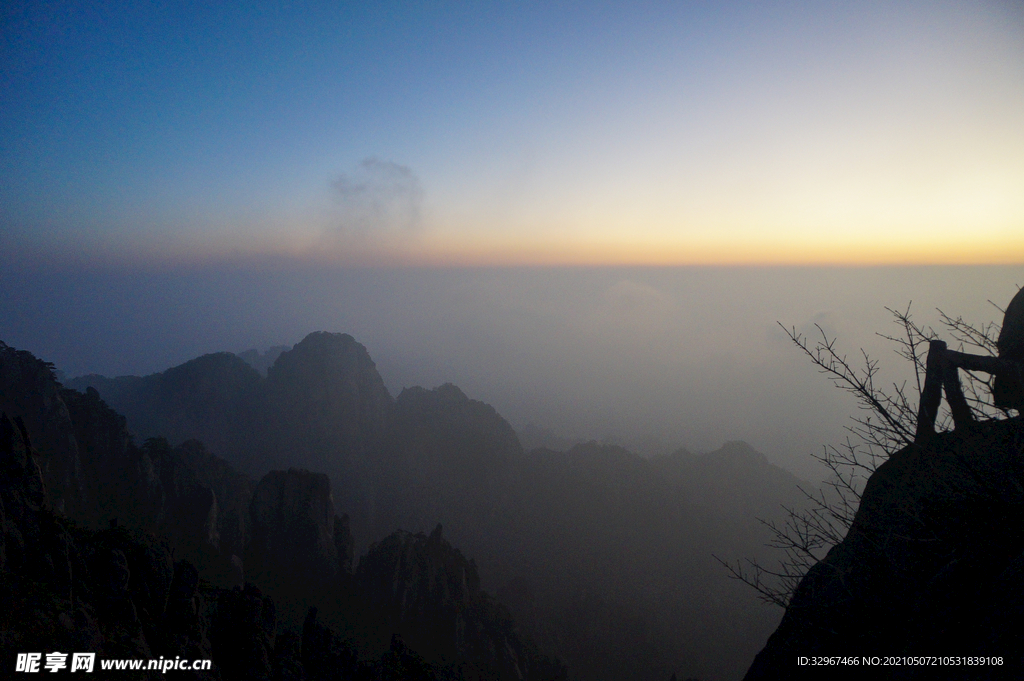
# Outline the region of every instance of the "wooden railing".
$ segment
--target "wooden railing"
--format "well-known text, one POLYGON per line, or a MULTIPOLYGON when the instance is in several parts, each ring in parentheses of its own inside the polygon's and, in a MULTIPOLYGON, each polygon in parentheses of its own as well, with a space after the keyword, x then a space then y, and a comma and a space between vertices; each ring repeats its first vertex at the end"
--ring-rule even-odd
POLYGON ((967 429, 976 423, 960 384, 958 370, 979 371, 1001 376, 1018 384, 1024 384, 1024 362, 990 356, 975 355, 948 350, 945 341, 931 340, 926 361, 926 375, 919 408, 915 441, 919 442, 935 435, 935 424, 943 391, 950 406, 955 430, 967 429))

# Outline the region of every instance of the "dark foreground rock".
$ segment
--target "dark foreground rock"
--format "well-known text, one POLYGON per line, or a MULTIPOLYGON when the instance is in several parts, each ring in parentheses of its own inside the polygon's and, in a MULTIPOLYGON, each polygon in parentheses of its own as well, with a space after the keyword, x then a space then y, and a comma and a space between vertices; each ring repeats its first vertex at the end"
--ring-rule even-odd
POLYGON ((875 472, 867 484, 857 515, 844 541, 803 578, 780 625, 746 675, 747 680, 789 678, 797 673, 797 656, 966 656, 996 658, 1001 663, 940 668, 907 666, 858 670, 876 678, 923 679, 1019 679, 1024 671, 1024 571, 1024 421, 1020 417, 977 426, 969 432, 945 433, 922 445, 912 445, 895 454, 875 472))

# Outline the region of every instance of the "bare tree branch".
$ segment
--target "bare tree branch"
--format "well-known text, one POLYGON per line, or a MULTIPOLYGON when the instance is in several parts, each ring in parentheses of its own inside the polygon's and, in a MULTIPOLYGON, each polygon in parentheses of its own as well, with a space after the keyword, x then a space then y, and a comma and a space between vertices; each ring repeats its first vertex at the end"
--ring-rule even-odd
MULTIPOLYGON (((783 552, 777 569, 768 569, 753 560, 730 562, 715 557, 727 570, 730 576, 751 586, 765 602, 788 608, 794 591, 807 570, 823 558, 829 549, 843 540, 854 519, 865 484, 877 467, 895 452, 914 442, 918 418, 918 407, 924 387, 925 364, 930 342, 940 338, 934 329, 917 325, 912 319, 909 306, 902 312, 887 307, 900 331, 898 335, 877 334, 894 344, 896 354, 913 366, 915 382, 910 393, 905 382, 885 391, 876 386, 880 365, 862 350, 860 367, 855 367, 837 350, 836 341, 816 325, 822 337, 813 344, 793 328, 788 329, 779 323, 790 339, 835 386, 853 396, 861 413, 852 417, 846 441, 840 446, 828 446, 813 456, 831 472, 821 488, 811 491, 801 489, 807 501, 806 509, 786 508, 783 524, 761 520, 771 535, 767 545, 783 552)), ((999 325, 992 323, 978 327, 938 310, 946 332, 959 344, 960 352, 969 347, 978 354, 995 356, 999 325)), ((963 394, 975 420, 988 420, 1007 415, 1005 411, 994 407, 991 399, 992 375, 974 373, 989 360, 977 358, 979 366, 964 372, 963 394)), ((938 412, 935 427, 940 431, 949 430, 953 423, 948 403, 938 412)))

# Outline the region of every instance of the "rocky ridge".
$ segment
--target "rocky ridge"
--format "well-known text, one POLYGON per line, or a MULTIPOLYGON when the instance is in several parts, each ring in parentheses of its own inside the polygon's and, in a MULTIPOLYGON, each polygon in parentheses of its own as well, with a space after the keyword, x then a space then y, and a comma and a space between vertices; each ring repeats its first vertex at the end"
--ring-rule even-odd
MULTIPOLYGON (((488 670, 477 678, 564 678, 564 667, 546 661, 520 639, 507 615, 481 607, 487 597, 477 590, 472 594, 473 627, 462 627, 458 645, 429 650, 428 661, 396 631, 383 653, 368 629, 398 627, 416 643, 449 626, 429 617, 377 621, 375 596, 361 590, 351 576, 352 544, 345 517, 335 514, 328 476, 295 469, 270 473, 256 486, 194 440, 172 448, 166 440, 153 437, 137 448, 125 427, 124 419, 105 406, 94 389, 84 394, 59 387, 49 366, 26 353, 1 346, 0 357, 4 409, 0 414, 0 626, 3 670, 14 669, 11 650, 95 650, 101 657, 168 657, 213 658, 213 671, 193 674, 195 678, 319 679, 324 678, 459 678, 460 669, 488 670), (329 599, 326 609, 310 608, 300 633, 281 620, 281 606, 294 607, 297 592, 309 599, 329 599), (520 652, 514 659, 490 654, 490 631, 502 631, 504 647, 520 652), (32 446, 26 411, 46 444, 66 438, 48 454, 32 446), (43 461, 59 474, 59 500, 50 495, 43 461), (348 635, 342 636, 325 621, 347 622, 348 635)), ((444 566, 466 561, 448 542, 434 542, 430 557, 444 566)), ((373 567, 388 564, 386 544, 367 555, 360 574, 374 584, 373 567)))

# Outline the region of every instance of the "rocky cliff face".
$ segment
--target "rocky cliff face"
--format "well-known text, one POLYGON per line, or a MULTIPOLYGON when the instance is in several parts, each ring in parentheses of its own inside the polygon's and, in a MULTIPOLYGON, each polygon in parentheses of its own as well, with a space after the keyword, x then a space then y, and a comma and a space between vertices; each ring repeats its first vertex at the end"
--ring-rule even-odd
MULTIPOLYGON (((79 453, 78 486, 82 493, 81 503, 76 507, 65 509, 69 516, 90 527, 105 526, 113 517, 126 520, 137 512, 133 505, 137 498, 138 464, 139 452, 132 444, 124 418, 106 406, 94 389, 88 389, 84 394, 73 390, 60 389, 58 393, 67 410, 71 425, 71 439, 79 453)), ((49 429, 39 423, 34 431, 44 435, 49 429)), ((21 401, 13 398, 12 404, 21 401)))
MULTIPOLYGON (((191 657, 210 657, 209 643, 204 637, 196 601, 196 581, 181 587, 190 566, 185 562, 175 564, 169 547, 151 536, 121 527, 98 532, 81 529, 53 511, 43 483, 43 473, 35 461, 37 456, 22 420, 0 413, 0 618, 0 663, 5 675, 14 669, 14 653, 21 651, 95 651, 99 657, 148 657, 187 654, 191 657)), ((218 678, 204 673, 193 678, 218 678)))
POLYGON ((347 519, 336 515, 329 479, 326 475, 292 468, 287 471, 273 471, 265 476, 256 487, 250 503, 252 530, 246 553, 246 564, 251 579, 276 592, 308 596, 330 590, 340 576, 351 572, 352 540, 348 530, 347 519))
POLYGON ((780 625, 745 676, 749 680, 793 677, 797 656, 834 655, 877 656, 994 656, 1003 660, 999 666, 963 666, 938 670, 927 667, 876 668, 871 678, 930 679, 946 674, 959 679, 1017 679, 1024 668, 1024 643, 1019 624, 1024 612, 1024 421, 1019 417, 978 426, 969 432, 942 433, 923 445, 914 444, 895 454, 874 473, 865 488, 857 515, 844 541, 803 578, 780 625))
POLYGON ((244 547, 251 482, 205 450, 202 444, 192 441, 172 449, 165 439, 151 439, 138 448, 127 431, 125 418, 108 408, 95 389, 87 388, 85 394, 59 386, 48 365, 28 353, 0 347, 0 376, 4 382, 0 397, 3 411, 20 420, 36 451, 46 488, 49 507, 70 520, 92 529, 106 528, 112 523, 145 530, 166 537, 176 548, 179 558, 188 558, 210 574, 206 576, 224 587, 241 581, 240 565, 232 566, 232 555, 241 556, 244 547))
MULTIPOLYGON (((0 677, 13 679, 17 652, 84 651, 97 653, 95 676, 104 678, 99 663, 110 658, 213 659, 210 671, 175 672, 173 676, 200 681, 297 680, 317 681, 337 678, 337 667, 304 669, 303 650, 315 651, 319 639, 277 633, 276 603, 251 584, 229 590, 210 586, 191 562, 173 559, 177 548, 149 533, 121 525, 99 531, 84 529, 52 511, 40 467, 23 421, 0 414, 0 677)), ((363 678, 379 678, 380 661, 370 660, 350 665, 363 678)), ((166 679, 160 671, 118 672, 119 679, 166 679)))
POLYGON ((358 462, 364 460, 374 449, 383 434, 386 414, 393 401, 366 349, 347 334, 316 332, 308 335, 290 350, 281 354, 268 372, 267 388, 271 403, 289 431, 292 450, 298 449, 303 458, 303 464, 315 470, 330 469, 339 456, 358 462))
MULTIPOLYGON (((101 678, 100 661, 111 658, 213 659, 210 671, 175 672, 176 677, 206 681, 264 679, 330 679, 330 674, 305 674, 294 636, 276 636, 276 604, 253 585, 226 590, 208 585, 191 562, 173 559, 177 548, 149 533, 119 525, 100 531, 84 529, 52 511, 35 453, 22 422, 0 414, 0 678, 14 678, 15 653, 30 651, 86 651, 97 653, 96 675, 101 678)), ((117 676, 132 679, 164 679, 160 671, 123 672, 117 676)))
POLYGON ((190 440, 173 449, 173 455, 180 459, 193 473, 197 484, 212 491, 217 507, 217 520, 216 529, 220 554, 231 561, 244 555, 246 545, 251 535, 250 503, 255 485, 249 477, 238 472, 223 460, 208 451, 203 443, 196 440, 190 440))
POLYGON ((336 503, 353 518, 355 526, 361 530, 366 528, 372 515, 375 493, 372 487, 371 462, 383 439, 386 417, 393 401, 365 347, 346 334, 317 332, 308 335, 290 350, 281 354, 268 372, 266 383, 267 400, 278 423, 274 458, 269 462, 274 469, 295 466, 327 473, 335 483, 336 503))
MULTIPOLYGON (((52 558, 33 559, 34 552, 39 549, 38 536, 40 532, 38 514, 46 504, 46 492, 42 473, 22 419, 12 419, 4 412, 0 418, 0 494, 0 567, 6 569, 12 566, 29 565, 35 562, 54 563, 52 558)), ((71 569, 65 565, 57 568, 59 572, 71 569)))
POLYGON ((381 614, 390 630, 412 649, 422 651, 427 662, 459 670, 460 678, 533 679, 565 679, 568 673, 563 665, 540 654, 517 634, 510 615, 480 590, 480 580, 476 565, 442 537, 442 525, 438 525, 429 536, 398 531, 373 546, 360 561, 356 573, 356 582, 370 607, 381 614))
POLYGON ((127 524, 147 530, 168 539, 175 548, 179 558, 187 558, 201 570, 205 578, 218 585, 227 587, 241 584, 244 576, 241 561, 250 523, 248 516, 248 499, 253 485, 248 478, 234 471, 223 462, 207 452, 200 442, 190 441, 172 449, 163 438, 154 438, 146 441, 139 451, 137 468, 140 472, 137 479, 134 504, 135 514, 127 514, 127 524))
POLYGON ((32 433, 39 456, 39 464, 47 481, 50 498, 55 507, 71 512, 78 512, 84 503, 81 485, 81 467, 79 449, 69 411, 60 394, 60 387, 53 375, 52 366, 42 362, 26 351, 18 351, 0 341, 0 408, 13 418, 20 417, 28 431, 32 433))

